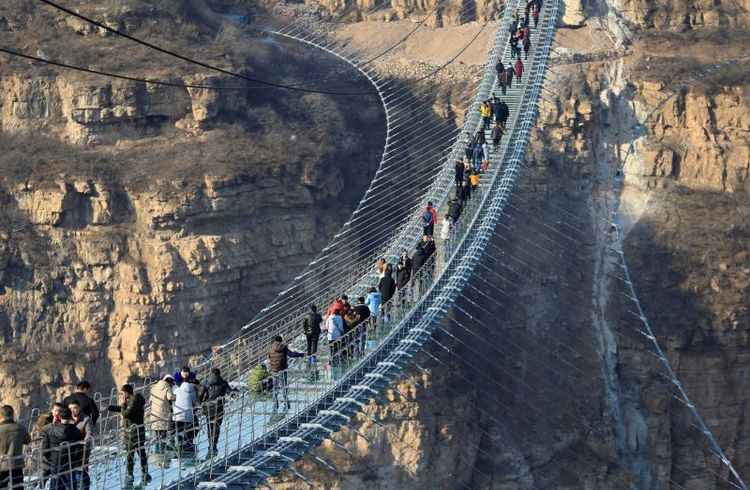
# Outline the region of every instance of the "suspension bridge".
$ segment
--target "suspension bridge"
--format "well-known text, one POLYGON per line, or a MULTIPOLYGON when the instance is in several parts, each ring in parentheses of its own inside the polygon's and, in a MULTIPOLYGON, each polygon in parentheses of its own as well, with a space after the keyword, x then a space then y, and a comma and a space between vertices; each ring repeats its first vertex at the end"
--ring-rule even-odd
MULTIPOLYGON (((560 0, 546 0, 541 7, 538 26, 531 29, 531 47, 522 77, 514 82, 503 97, 511 112, 501 144, 489 156, 489 166, 447 239, 438 241, 437 250, 413 275, 409 292, 397 294, 386 306, 376 330, 365 324, 348 333, 335 350, 323 347, 313 368, 308 362, 292 363, 283 376, 288 407, 279 411, 270 397, 254 395, 246 388, 251 369, 266 358, 274 336, 282 335, 295 350, 303 351, 302 318, 309 303, 324 306, 343 291, 351 297, 363 296, 378 283, 377 258, 396 263, 403 250, 413 250, 423 236, 418 212, 430 201, 444 211, 454 190, 454 162, 463 158, 465 143, 483 128, 478 106, 499 90, 495 69, 496 62, 514 63, 507 35, 514 15, 526 7, 524 0, 508 0, 492 43, 482 75, 475 85, 462 126, 435 118, 429 105, 430 89, 417 89, 400 80, 383 77, 355 52, 324 33, 315 33, 301 23, 265 27, 264 34, 297 42, 341 59, 367 79, 383 105, 386 121, 386 139, 380 165, 370 186, 352 215, 315 260, 250 323, 195 370, 203 380, 216 367, 239 391, 224 401, 223 420, 217 451, 204 461, 162 451, 152 436, 146 440, 152 483, 134 482, 145 488, 182 489, 213 488, 256 488, 286 470, 304 483, 312 484, 292 465, 307 455, 335 473, 336 467, 313 451, 323 440, 329 440, 371 401, 412 365, 413 358, 430 343, 446 348, 435 336, 453 307, 472 317, 455 303, 467 288, 478 288, 470 281, 484 261, 497 262, 491 247, 501 217, 517 206, 511 202, 517 187, 532 129, 535 125, 560 12, 560 0)), ((88 463, 91 486, 97 489, 128 488, 120 418, 104 412, 88 463)), ((38 448, 25 455, 29 485, 62 476, 45 473, 42 452, 38 448)), ((729 475, 727 479, 738 488, 747 489, 696 410, 695 416, 729 475)), ((641 307, 636 303, 646 338, 656 341, 641 307)), ((95 397, 102 409, 117 401, 115 389, 108 395, 95 397)), ((625 260, 620 250, 624 282, 637 302, 625 260)), ((205 436, 196 438, 197 452, 206 453, 210 444, 205 436)), ((151 379, 137 389, 148 399, 151 379)), ((656 348, 671 376, 676 379, 657 343, 656 348)), ((677 385, 687 405, 694 408, 681 385, 677 385)), ((451 320, 463 327, 460 317, 451 320)))

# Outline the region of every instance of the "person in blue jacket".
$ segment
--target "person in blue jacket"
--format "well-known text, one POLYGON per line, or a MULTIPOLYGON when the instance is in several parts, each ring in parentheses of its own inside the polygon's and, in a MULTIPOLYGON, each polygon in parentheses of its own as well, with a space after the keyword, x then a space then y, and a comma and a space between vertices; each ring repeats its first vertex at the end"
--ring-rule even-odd
POLYGON ((372 287, 369 291, 366 297, 365 303, 369 308, 372 320, 374 326, 377 326, 377 322, 378 316, 380 312, 380 308, 382 301, 382 295, 376 288, 372 287))

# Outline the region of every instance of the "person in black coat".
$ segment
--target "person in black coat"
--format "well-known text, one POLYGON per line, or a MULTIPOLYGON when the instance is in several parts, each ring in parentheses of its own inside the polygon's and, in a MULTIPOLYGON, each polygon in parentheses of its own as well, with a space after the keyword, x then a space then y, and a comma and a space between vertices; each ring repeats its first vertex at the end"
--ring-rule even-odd
POLYGON ((202 410, 206 417, 208 436, 210 445, 209 450, 209 456, 218 454, 218 442, 224 414, 224 403, 225 397, 235 390, 231 387, 227 381, 223 379, 218 368, 212 368, 208 380, 203 386, 201 391, 200 400, 203 405, 202 410))
POLYGON ((458 194, 458 196, 463 203, 466 203, 471 197, 471 191, 472 193, 470 182, 466 179, 465 179, 458 194))
POLYGON ((47 424, 41 432, 41 452, 45 476, 51 478, 51 488, 73 488, 73 472, 79 470, 83 464, 84 448, 84 437, 72 420, 71 411, 66 407, 59 409, 60 423, 47 424))
POLYGON ((462 211, 463 206, 461 200, 457 194, 449 202, 448 212, 448 216, 450 217, 454 224, 457 223, 462 211))
POLYGON ((515 72, 513 66, 509 63, 508 67, 506 69, 506 80, 508 88, 512 88, 513 78, 515 76, 515 72))
POLYGON ((509 107, 505 101, 499 100, 497 106, 496 121, 502 125, 503 129, 506 129, 506 124, 510 114, 509 107))
POLYGON ((384 305, 389 302, 395 293, 396 287, 396 283, 392 276, 392 267, 389 263, 386 268, 384 276, 380 280, 378 287, 378 289, 381 295, 381 304, 384 305))
POLYGON ((412 261, 408 254, 404 249, 397 265, 396 274, 396 279, 397 287, 399 290, 407 287, 411 278, 412 266, 412 261))
POLYGON ((420 242, 417 246, 411 258, 412 262, 412 272, 416 275, 426 261, 426 257, 424 253, 424 250, 420 242))
POLYGON ((322 316, 318 313, 316 305, 310 305, 309 311, 303 320, 303 333, 305 334, 307 342, 307 356, 314 356, 317 352, 318 346, 318 342, 321 332, 322 316))
POLYGON ((135 393, 132 385, 126 384, 121 387, 122 402, 118 405, 111 405, 106 409, 110 412, 119 413, 122 417, 122 432, 123 442, 126 452, 126 486, 131 486, 134 478, 134 470, 136 452, 140 459, 142 475, 142 485, 147 485, 152 479, 148 471, 148 462, 146 434, 144 423, 146 400, 140 393, 135 393))
POLYGON ((455 183, 457 187, 459 187, 463 181, 464 175, 464 165, 463 161, 459 160, 457 160, 455 164, 455 183))
POLYGON ((62 404, 66 407, 71 403, 75 401, 80 407, 82 412, 91 419, 91 423, 95 425, 100 417, 100 413, 97 404, 88 394, 91 388, 89 383, 85 380, 80 382, 76 385, 76 389, 74 393, 68 396, 63 400, 62 404))
POLYGON ((417 246, 415 252, 412 257, 412 270, 415 274, 423 267, 430 257, 436 250, 434 242, 428 235, 424 235, 421 242, 417 246))
POLYGON ((499 78, 502 73, 504 73, 505 69, 504 65, 502 61, 503 60, 498 60, 497 64, 495 66, 496 74, 498 78, 499 78))

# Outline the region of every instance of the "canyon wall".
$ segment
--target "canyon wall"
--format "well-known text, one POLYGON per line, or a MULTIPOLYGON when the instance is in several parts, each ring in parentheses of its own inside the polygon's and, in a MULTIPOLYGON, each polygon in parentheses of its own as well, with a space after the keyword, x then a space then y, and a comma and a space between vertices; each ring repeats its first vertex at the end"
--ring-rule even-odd
POLYGON ((473 21, 484 21, 498 19, 502 13, 503 2, 499 0, 451 0, 447 1, 433 0, 391 0, 386 4, 370 0, 307 0, 305 4, 321 8, 325 14, 338 18, 342 17, 353 20, 385 21, 410 20, 416 22, 424 21, 425 25, 432 27, 454 26, 473 21))

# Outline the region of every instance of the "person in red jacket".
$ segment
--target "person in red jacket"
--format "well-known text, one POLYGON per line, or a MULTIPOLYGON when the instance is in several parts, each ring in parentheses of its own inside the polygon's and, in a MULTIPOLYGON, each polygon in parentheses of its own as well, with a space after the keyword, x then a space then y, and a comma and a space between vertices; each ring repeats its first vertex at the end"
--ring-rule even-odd
POLYGON ((346 303, 343 296, 339 296, 335 298, 335 299, 326 311, 326 317, 335 314, 337 314, 343 317, 343 315, 346 310, 346 303))
POLYGON ((517 81, 520 82, 524 70, 524 66, 519 54, 515 64, 514 71, 517 81))
POLYGON ((428 201, 427 205, 422 214, 423 235, 433 236, 434 228, 437 221, 437 212, 432 202, 428 201))

